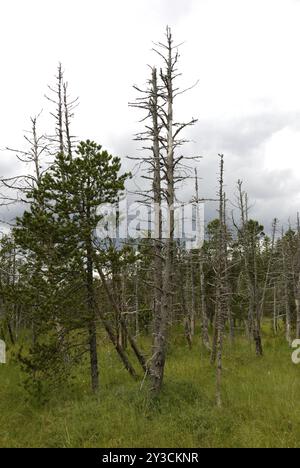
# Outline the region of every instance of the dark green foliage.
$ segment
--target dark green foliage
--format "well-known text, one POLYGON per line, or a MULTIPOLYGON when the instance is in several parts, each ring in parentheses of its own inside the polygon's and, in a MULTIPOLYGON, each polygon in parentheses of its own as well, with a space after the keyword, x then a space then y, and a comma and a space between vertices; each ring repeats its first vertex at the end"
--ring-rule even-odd
MULTIPOLYGON (((90 301, 91 292, 87 292, 87 278, 88 264, 92 265, 94 254, 100 253, 94 246, 96 240, 94 233, 103 215, 97 211, 101 203, 115 203, 120 191, 124 189, 124 182, 129 175, 118 175, 120 168, 120 159, 110 155, 94 142, 88 140, 79 144, 76 155, 71 157, 60 152, 51 167, 27 196, 31 201, 30 210, 24 212, 23 216, 17 219, 17 226, 14 230, 14 236, 18 247, 26 257, 25 269, 28 280, 22 287, 23 298, 27 305, 28 313, 27 320, 32 323, 34 346, 30 348, 29 355, 22 358, 28 370, 34 370, 31 374, 38 383, 39 372, 45 378, 59 378, 62 374, 67 375, 65 362, 76 362, 76 358, 71 360, 68 348, 74 339, 73 331, 79 330, 83 336, 81 346, 71 346, 75 353, 82 354, 82 347, 87 344, 87 338, 83 332, 88 323, 95 320, 95 311, 90 301), (58 373, 58 366, 62 366, 62 370, 58 373)), ((112 251, 101 252, 100 258, 104 265, 109 261, 116 261, 112 256, 112 251), (110 260, 104 261, 105 256, 110 260)))

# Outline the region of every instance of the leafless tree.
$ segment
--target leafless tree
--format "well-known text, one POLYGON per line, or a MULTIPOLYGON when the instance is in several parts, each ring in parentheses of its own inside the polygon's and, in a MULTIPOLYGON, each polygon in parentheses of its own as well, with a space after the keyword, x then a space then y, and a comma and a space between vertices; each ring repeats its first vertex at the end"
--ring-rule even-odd
POLYGON ((72 158, 73 147, 76 141, 75 137, 71 133, 71 121, 74 116, 74 110, 78 104, 78 98, 72 99, 68 94, 68 83, 64 79, 64 74, 62 64, 59 62, 55 85, 53 86, 49 85, 48 88, 51 96, 45 95, 46 99, 55 106, 54 111, 50 113, 53 117, 55 122, 55 133, 47 136, 53 154, 59 152, 65 154, 72 158))
POLYGON ((242 189, 242 181, 238 180, 238 196, 241 221, 241 228, 237 227, 242 247, 242 254, 248 286, 249 297, 248 328, 253 337, 255 344, 256 353, 259 357, 263 354, 260 324, 260 311, 259 288, 257 271, 256 256, 256 250, 257 244, 256 237, 256 233, 251 231, 248 222, 248 196, 242 189))

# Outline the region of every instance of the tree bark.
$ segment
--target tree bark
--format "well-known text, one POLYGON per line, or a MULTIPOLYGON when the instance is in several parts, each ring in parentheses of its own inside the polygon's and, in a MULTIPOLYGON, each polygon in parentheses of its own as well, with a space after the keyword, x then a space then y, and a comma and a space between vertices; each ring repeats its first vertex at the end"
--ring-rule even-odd
POLYGON ((91 242, 89 239, 87 246, 87 276, 86 280, 87 294, 87 300, 90 318, 88 324, 89 342, 90 362, 91 380, 92 390, 96 393, 99 389, 99 375, 98 364, 97 341, 96 319, 95 308, 95 302, 93 280, 93 264, 91 246, 91 242))

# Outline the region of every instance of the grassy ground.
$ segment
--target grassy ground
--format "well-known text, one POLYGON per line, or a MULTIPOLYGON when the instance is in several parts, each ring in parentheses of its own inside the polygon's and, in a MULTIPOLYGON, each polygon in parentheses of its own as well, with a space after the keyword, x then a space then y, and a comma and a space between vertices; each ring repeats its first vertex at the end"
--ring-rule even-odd
POLYGON ((146 385, 140 390, 141 382, 132 381, 120 364, 113 350, 105 343, 100 344, 101 374, 101 391, 98 397, 91 396, 89 388, 89 377, 84 367, 78 371, 73 388, 66 388, 51 398, 47 405, 41 406, 29 399, 21 385, 21 374, 16 364, 0 365, 0 447, 209 447, 300 447, 300 366, 291 363, 291 351, 280 337, 264 336, 265 354, 263 358, 256 358, 253 350, 245 339, 239 337, 233 349, 226 345, 224 361, 223 396, 223 409, 215 407, 215 370, 209 365, 209 359, 196 338, 192 352, 188 350, 183 339, 179 337, 171 344, 167 364, 164 389, 159 400, 152 403, 148 398, 146 385))

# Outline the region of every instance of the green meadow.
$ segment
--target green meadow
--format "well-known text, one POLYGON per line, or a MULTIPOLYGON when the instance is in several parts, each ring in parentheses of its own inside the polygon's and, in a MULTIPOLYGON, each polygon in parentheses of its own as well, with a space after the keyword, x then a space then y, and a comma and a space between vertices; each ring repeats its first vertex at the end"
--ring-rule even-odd
MULTIPOLYGON (((188 349, 183 336, 179 335, 170 343, 163 391, 157 400, 150 399, 146 380, 140 375, 140 381, 134 381, 123 368, 114 351, 104 339, 99 344, 99 353, 101 361, 101 390, 97 396, 91 395, 89 378, 86 365, 78 366, 70 384, 49 393, 47 401, 42 404, 25 391, 23 384, 24 377, 14 356, 14 349, 8 350, 8 364, 0 366, 0 447, 7 447, 173 447, 296 447, 300 445, 300 367, 291 362, 291 351, 282 337, 264 336, 264 357, 256 358, 252 344, 244 338, 238 337, 234 345, 225 344, 223 366, 223 407, 218 409, 215 404, 215 368, 211 366, 207 352, 202 348, 199 338, 195 338, 192 351, 188 349)), ((144 346, 148 345, 144 339, 144 346)))

